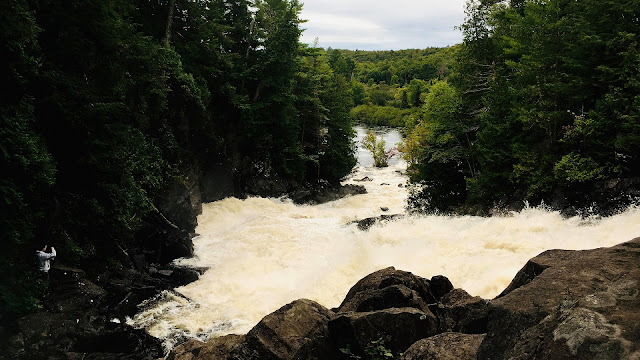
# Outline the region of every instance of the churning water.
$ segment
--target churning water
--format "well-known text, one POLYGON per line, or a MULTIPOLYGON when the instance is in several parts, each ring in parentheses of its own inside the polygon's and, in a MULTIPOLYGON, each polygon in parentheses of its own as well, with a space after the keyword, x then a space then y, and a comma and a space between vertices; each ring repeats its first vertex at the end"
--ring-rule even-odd
MULTIPOLYGON (((455 286, 485 298, 492 298, 502 291, 528 259, 548 249, 587 249, 618 244, 640 235, 640 208, 631 208, 622 214, 602 219, 563 218, 559 213, 537 208, 530 208, 501 217, 448 216, 412 216, 374 226, 367 232, 360 231, 351 221, 379 215, 403 213, 407 196, 404 173, 406 164, 398 159, 385 169, 371 169, 371 159, 361 152, 360 164, 346 182, 365 185, 369 193, 315 206, 299 206, 286 199, 251 198, 244 200, 230 198, 205 205, 198 219, 198 237, 194 239, 195 258, 178 260, 179 264, 210 268, 198 281, 177 289, 184 297, 167 292, 150 302, 128 323, 147 330, 151 335, 164 339, 168 348, 181 336, 196 337, 202 340, 231 333, 246 333, 263 317, 289 302, 301 298, 312 299, 329 308, 338 306, 348 291, 358 280, 374 271, 391 265, 427 278, 441 274, 447 276, 455 286), (367 177, 373 181, 357 181, 367 177), (386 213, 381 207, 390 208, 386 213)), ((394 146, 400 136, 393 132, 386 135, 388 147, 394 146)), ((359 138, 364 131, 358 128, 359 138)))

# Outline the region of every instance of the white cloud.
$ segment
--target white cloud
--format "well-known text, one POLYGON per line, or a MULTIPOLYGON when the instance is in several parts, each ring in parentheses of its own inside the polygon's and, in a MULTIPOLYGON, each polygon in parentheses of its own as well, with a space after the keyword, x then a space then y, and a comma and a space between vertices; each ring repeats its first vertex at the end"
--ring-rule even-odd
POLYGON ((464 18, 464 0, 305 0, 301 17, 308 20, 302 27, 307 29, 303 34, 302 42, 311 43, 318 36, 320 45, 326 47, 358 49, 394 49, 417 48, 452 45, 461 41, 461 35, 454 27, 461 24, 464 18))

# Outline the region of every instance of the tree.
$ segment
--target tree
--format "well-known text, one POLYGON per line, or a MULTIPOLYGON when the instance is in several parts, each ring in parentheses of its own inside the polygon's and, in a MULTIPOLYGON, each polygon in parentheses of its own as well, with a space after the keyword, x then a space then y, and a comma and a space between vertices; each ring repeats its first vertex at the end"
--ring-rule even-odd
POLYGON ((388 155, 385 149, 386 144, 384 138, 378 139, 376 135, 373 131, 367 131, 366 135, 362 142, 363 147, 368 150, 371 154, 374 160, 374 167, 388 167, 388 155))

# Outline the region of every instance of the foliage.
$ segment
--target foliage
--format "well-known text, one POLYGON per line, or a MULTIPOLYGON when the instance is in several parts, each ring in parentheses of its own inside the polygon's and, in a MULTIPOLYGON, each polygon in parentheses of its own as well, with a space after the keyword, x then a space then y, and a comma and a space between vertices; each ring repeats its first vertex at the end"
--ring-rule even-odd
POLYGON ((354 107, 351 111, 351 115, 356 122, 369 125, 377 125, 397 127, 404 127, 411 117, 416 117, 421 110, 424 99, 434 81, 445 78, 449 74, 453 58, 457 51, 457 47, 436 49, 391 51, 353 51, 329 49, 327 53, 331 64, 336 67, 335 71, 351 81, 352 95, 354 107))
POLYGON ((374 160, 374 166, 379 167, 388 167, 388 161, 392 155, 392 153, 385 150, 386 143, 382 136, 379 140, 376 135, 373 131, 367 131, 367 132, 362 142, 363 147, 370 152, 374 160))
POLYGON ((411 199, 416 208, 446 210, 461 206, 490 205, 508 201, 541 201, 558 190, 572 192, 601 180, 639 176, 640 164, 636 149, 640 141, 638 118, 640 66, 637 14, 640 5, 633 1, 605 1, 514 0, 506 2, 468 1, 465 23, 461 26, 464 42, 455 55, 447 76, 450 90, 446 91, 440 82, 432 86, 425 102, 424 118, 414 124, 405 146, 413 171, 412 179, 418 186, 411 199), (438 99, 430 96, 438 90, 438 99), (456 101, 452 95, 455 91, 459 95, 456 101))
MULTIPOLYGON (((384 342, 383 338, 379 338, 381 339, 371 341, 364 350, 366 360, 391 360, 395 357, 391 350, 387 349, 384 342)), ((362 358, 352 352, 350 345, 345 348, 341 348, 340 352, 346 355, 351 359, 357 360, 362 358)))
POLYGON ((290 184, 289 191, 305 182, 338 181, 355 165, 352 123, 349 114, 353 101, 349 72, 354 61, 334 59, 320 49, 307 48, 299 44, 301 4, 296 0, 130 1, 120 0, 55 2, 47 1, 9 0, 0 16, 1 83, 10 90, 0 101, 0 211, 0 239, 5 247, 0 259, 3 281, 2 313, 20 314, 35 307, 39 293, 17 279, 27 278, 29 266, 16 266, 27 263, 39 242, 55 243, 61 252, 59 259, 76 264, 104 261, 136 241, 135 234, 156 203, 173 184, 181 183, 187 173, 199 172, 211 164, 231 162, 239 190, 244 191, 243 180, 257 176, 290 184))

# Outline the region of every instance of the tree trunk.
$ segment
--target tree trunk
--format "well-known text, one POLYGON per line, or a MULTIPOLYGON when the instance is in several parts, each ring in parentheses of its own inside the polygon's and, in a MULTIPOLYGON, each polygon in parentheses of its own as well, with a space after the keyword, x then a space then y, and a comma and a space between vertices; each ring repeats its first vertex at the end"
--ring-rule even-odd
POLYGON ((171 33, 172 26, 176 1, 177 0, 170 0, 169 8, 166 27, 165 34, 165 42, 168 47, 170 45, 171 33))

